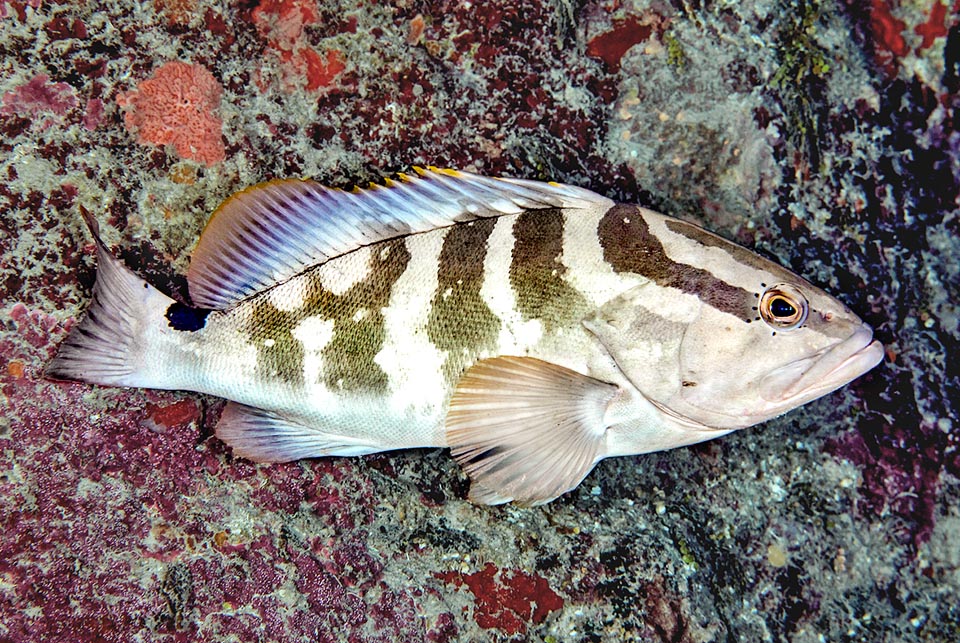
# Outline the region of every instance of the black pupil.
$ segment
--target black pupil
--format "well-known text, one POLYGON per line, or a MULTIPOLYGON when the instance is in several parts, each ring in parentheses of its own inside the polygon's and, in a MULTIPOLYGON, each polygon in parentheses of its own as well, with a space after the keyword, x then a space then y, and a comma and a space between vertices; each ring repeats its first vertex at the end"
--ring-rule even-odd
POLYGON ((785 318, 794 316, 796 313, 796 309, 788 302, 782 298, 776 298, 771 302, 770 307, 771 313, 778 318, 785 318))

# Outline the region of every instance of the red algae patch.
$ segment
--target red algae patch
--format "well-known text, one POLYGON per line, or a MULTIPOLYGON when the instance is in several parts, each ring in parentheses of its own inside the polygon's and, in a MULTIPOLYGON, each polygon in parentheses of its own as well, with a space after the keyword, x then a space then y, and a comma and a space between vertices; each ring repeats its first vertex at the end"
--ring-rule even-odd
POLYGON ((147 427, 159 433, 163 433, 169 429, 196 421, 200 416, 200 409, 192 398, 166 405, 160 405, 151 403, 147 404, 147 427))
POLYGON ((308 48, 302 51, 306 68, 306 89, 311 92, 331 84, 334 80, 345 68, 345 63, 339 51, 330 49, 323 57, 312 49, 308 48))
MULTIPOLYGON (((17 115, 35 118, 44 115, 63 116, 78 104, 74 89, 70 85, 61 82, 51 83, 48 75, 42 73, 36 75, 29 81, 3 94, 0 115, 17 115)), ((50 118, 46 118, 41 121, 41 129, 46 129, 55 122, 50 118)))
MULTIPOLYGON (((312 0, 262 0, 252 13, 252 20, 258 32, 267 42, 267 56, 278 60, 280 69, 280 83, 283 90, 289 92, 303 88, 310 92, 329 86, 343 72, 346 66, 340 51, 332 48, 321 54, 311 46, 305 31, 306 26, 317 24, 321 19, 316 3, 312 0)), ((261 89, 266 89, 265 79, 260 78, 261 89)))
POLYGON ((653 32, 653 28, 649 24, 644 24, 636 17, 632 16, 625 20, 615 22, 612 29, 591 39, 587 46, 587 55, 601 59, 610 71, 615 72, 619 70, 621 60, 628 50, 634 46, 647 40, 653 32))
MULTIPOLYGON (((936 2, 932 7, 928 20, 924 23, 916 26, 914 30, 923 39, 918 49, 925 49, 931 47, 937 38, 946 37, 948 34, 946 19, 948 11, 948 7, 941 2, 936 2)), ((960 3, 958 3, 958 9, 960 9, 960 3)))
POLYGON ((902 34, 906 28, 905 22, 893 16, 887 3, 882 0, 872 0, 873 11, 870 15, 871 24, 878 45, 888 52, 898 57, 905 56, 909 50, 902 34))
POLYGON ((215 114, 220 102, 222 87, 204 66, 171 61, 158 68, 151 78, 140 83, 136 89, 120 94, 116 103, 125 110, 124 121, 128 130, 138 135, 138 142, 149 145, 172 145, 179 156, 211 166, 223 160, 225 156, 222 134, 222 120, 215 114))
POLYGON ((483 569, 472 574, 453 572, 435 573, 436 577, 447 583, 459 587, 466 585, 475 596, 474 619, 484 629, 498 629, 510 636, 526 632, 528 623, 541 624, 551 612, 561 609, 564 604, 563 599, 551 589, 544 578, 517 570, 500 570, 491 563, 487 563, 483 569))

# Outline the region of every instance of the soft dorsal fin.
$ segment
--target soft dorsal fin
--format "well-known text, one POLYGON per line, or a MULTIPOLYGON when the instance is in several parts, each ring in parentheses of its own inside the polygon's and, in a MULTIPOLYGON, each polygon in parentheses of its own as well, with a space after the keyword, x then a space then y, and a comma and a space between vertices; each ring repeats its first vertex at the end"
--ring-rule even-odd
POLYGON ((329 188, 308 180, 290 179, 267 182, 237 193, 222 204, 210 219, 191 258, 188 280, 193 305, 219 310, 287 280, 305 269, 364 246, 391 238, 448 226, 473 219, 519 213, 524 210, 557 207, 580 208, 613 202, 588 190, 554 183, 484 177, 459 171, 416 168, 417 176, 400 175, 400 180, 350 192, 329 188))

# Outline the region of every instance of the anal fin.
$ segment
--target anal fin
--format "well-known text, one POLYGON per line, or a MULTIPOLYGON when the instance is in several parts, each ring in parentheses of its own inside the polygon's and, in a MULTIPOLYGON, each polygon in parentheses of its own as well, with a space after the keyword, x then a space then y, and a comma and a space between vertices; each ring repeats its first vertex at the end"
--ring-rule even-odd
POLYGON ((231 447, 235 455, 257 462, 286 462, 306 458, 328 456, 351 456, 362 455, 379 451, 379 447, 358 442, 353 443, 339 436, 326 433, 320 430, 281 416, 273 412, 248 406, 230 401, 224 409, 216 428, 216 436, 231 447))
POLYGON ((603 418, 608 404, 617 392, 617 387, 557 365, 532 358, 502 356, 477 362, 461 378, 451 400, 446 423, 446 437, 454 456, 472 479, 471 500, 483 504, 498 504, 511 501, 524 505, 543 504, 576 487, 604 455, 605 433, 603 418))

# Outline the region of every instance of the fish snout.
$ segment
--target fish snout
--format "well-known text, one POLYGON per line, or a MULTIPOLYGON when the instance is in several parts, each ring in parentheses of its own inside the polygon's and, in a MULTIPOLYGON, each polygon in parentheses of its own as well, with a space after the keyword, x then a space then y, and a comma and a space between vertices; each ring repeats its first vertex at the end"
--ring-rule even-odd
POLYGON ((762 397, 769 402, 795 406, 814 399, 835 390, 866 373, 881 362, 884 354, 883 344, 873 338, 872 327, 862 322, 848 338, 812 356, 792 362, 769 376, 762 386, 762 397))

